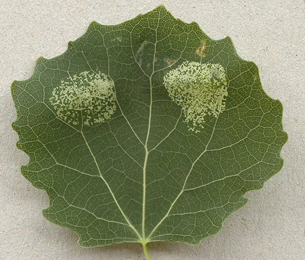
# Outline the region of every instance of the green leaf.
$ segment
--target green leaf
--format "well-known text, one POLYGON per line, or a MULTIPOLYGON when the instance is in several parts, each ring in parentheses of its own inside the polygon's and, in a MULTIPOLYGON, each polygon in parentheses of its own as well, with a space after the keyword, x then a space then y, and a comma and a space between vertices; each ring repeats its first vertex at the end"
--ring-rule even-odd
POLYGON ((30 162, 22 168, 22 173, 35 187, 46 190, 50 199, 50 206, 42 212, 47 219, 59 225, 69 228, 78 234, 80 246, 92 247, 126 242, 142 244, 148 259, 147 243, 158 241, 182 242, 196 244, 206 237, 219 231, 224 221, 231 213, 245 205, 247 199, 243 196, 247 191, 261 188, 265 181, 281 169, 283 162, 279 153, 287 138, 282 126, 282 103, 268 97, 262 88, 256 64, 241 59, 237 54, 229 37, 216 42, 204 34, 196 23, 187 24, 175 18, 161 5, 155 10, 118 25, 106 26, 93 22, 84 35, 74 42, 70 42, 67 52, 52 59, 39 58, 31 79, 12 83, 12 93, 18 116, 13 126, 19 135, 18 147, 29 155, 30 162))

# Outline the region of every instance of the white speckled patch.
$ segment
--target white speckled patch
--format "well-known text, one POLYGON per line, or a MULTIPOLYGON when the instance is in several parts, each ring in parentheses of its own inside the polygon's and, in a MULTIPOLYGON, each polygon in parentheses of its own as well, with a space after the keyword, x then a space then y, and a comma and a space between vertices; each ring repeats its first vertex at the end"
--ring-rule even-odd
POLYGON ((55 87, 49 100, 56 111, 57 116, 68 123, 75 125, 82 124, 88 126, 90 126, 104 122, 110 119, 116 110, 116 97, 113 80, 104 73, 98 73, 85 71, 61 81, 60 86, 55 87))
POLYGON ((189 130, 196 132, 200 132, 200 128, 204 128, 205 116, 207 115, 211 115, 217 118, 221 112, 223 112, 225 108, 225 98, 228 94, 227 89, 227 83, 225 69, 219 64, 203 64, 196 62, 189 62, 187 61, 182 63, 179 67, 168 72, 164 77, 164 84, 172 100, 177 104, 181 106, 185 117, 185 121, 188 125, 189 130))

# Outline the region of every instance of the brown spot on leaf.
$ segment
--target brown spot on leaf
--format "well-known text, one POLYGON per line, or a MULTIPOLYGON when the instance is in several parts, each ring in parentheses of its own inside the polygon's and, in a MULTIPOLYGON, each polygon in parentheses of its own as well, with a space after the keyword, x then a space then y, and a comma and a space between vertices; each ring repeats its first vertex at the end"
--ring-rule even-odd
POLYGON ((205 53, 204 52, 206 48, 206 41, 203 41, 202 44, 202 46, 197 48, 196 50, 196 54, 204 58, 205 57, 206 57, 205 53))
POLYGON ((168 58, 166 60, 167 63, 170 67, 178 61, 168 58))

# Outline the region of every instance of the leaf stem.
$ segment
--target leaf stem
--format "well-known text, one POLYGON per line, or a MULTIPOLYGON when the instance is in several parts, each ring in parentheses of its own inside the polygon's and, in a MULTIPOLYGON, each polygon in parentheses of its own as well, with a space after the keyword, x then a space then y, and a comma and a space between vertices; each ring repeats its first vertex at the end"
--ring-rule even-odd
POLYGON ((144 253, 146 258, 146 260, 152 260, 150 256, 150 254, 148 248, 147 243, 144 243, 142 244, 144 253))

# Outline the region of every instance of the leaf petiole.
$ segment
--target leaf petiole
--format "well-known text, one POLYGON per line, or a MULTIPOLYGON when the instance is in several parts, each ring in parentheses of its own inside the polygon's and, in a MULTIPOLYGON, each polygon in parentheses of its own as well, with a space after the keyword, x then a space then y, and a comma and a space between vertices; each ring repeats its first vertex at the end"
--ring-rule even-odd
POLYGON ((148 251, 147 243, 142 243, 143 248, 145 256, 146 257, 145 260, 152 260, 150 256, 149 249, 148 251))

